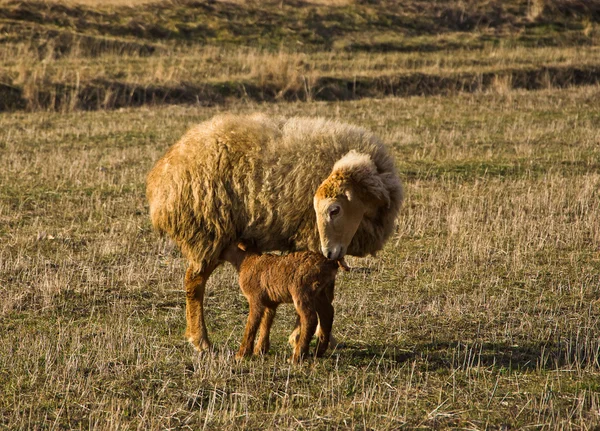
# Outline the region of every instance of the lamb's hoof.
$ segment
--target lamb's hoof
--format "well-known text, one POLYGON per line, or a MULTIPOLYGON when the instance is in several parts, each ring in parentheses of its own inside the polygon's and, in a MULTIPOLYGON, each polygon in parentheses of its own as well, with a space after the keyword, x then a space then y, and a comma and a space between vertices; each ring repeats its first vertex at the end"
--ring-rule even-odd
POLYGON ((262 356, 267 354, 268 353, 270 349, 270 345, 268 344, 264 345, 260 345, 255 347, 254 351, 254 355, 258 356, 262 356))
POLYGON ((252 356, 252 352, 243 351, 238 351, 235 356, 236 361, 241 361, 247 358, 252 356))
POLYGON ((302 356, 293 355, 288 359, 288 363, 295 365, 301 365, 304 359, 302 356))
POLYGON ((336 338, 331 334, 330 335, 329 344, 329 348, 333 349, 332 350, 339 346, 340 344, 336 338))

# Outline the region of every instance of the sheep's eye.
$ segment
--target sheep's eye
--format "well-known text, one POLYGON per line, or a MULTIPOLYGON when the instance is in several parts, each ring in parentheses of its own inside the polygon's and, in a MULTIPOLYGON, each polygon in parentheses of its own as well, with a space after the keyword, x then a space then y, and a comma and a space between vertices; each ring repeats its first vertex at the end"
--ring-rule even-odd
POLYGON ((330 217, 334 217, 338 215, 340 211, 340 207, 337 206, 332 208, 329 211, 329 215, 330 217))

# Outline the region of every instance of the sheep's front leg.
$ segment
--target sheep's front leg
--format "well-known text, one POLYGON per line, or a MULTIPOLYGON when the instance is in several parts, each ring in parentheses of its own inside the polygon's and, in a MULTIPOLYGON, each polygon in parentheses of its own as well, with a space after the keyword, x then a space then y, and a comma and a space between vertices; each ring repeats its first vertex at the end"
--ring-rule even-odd
POLYGON ((317 357, 320 357, 324 355, 329 345, 333 323, 334 315, 334 309, 331 303, 325 295, 321 295, 317 298, 316 305, 319 321, 319 326, 317 330, 317 357))
POLYGON ((263 305, 254 303, 253 301, 250 301, 250 309, 243 340, 239 350, 236 355, 236 359, 240 359, 244 357, 251 356, 257 331, 259 327, 265 309, 263 305))
POLYGON ((269 339, 271 327, 276 313, 276 307, 267 307, 264 313, 261 321, 258 340, 256 342, 254 350, 254 355, 260 355, 268 353, 270 346, 270 341, 269 339))
POLYGON ((293 363, 300 363, 308 354, 310 342, 315 332, 318 322, 317 314, 313 303, 299 301, 295 303, 297 312, 300 318, 300 334, 291 359, 293 363))
POLYGON ((186 330, 185 335, 187 339, 197 350, 202 351, 210 348, 210 344, 205 324, 203 303, 206 283, 208 279, 218 264, 208 264, 204 271, 196 271, 194 266, 190 265, 186 272, 184 285, 186 292, 186 330))

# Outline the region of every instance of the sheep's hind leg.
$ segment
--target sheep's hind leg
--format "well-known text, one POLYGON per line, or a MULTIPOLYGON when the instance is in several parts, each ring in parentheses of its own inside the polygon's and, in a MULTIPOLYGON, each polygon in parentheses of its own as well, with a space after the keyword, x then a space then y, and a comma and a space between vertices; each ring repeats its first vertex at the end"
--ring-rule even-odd
POLYGON ((259 332, 259 336, 256 342, 254 349, 254 355, 262 355, 268 353, 270 346, 270 339, 269 341, 271 327, 276 313, 276 308, 272 307, 267 307, 263 315, 260 326, 259 332))
POLYGON ((197 350, 202 351, 210 348, 210 344, 205 323, 203 304, 206 282, 218 264, 208 265, 204 271, 196 272, 192 264, 189 266, 186 272, 184 284, 186 295, 186 328, 185 337, 197 350))
POLYGON ((250 301, 250 309, 243 339, 239 350, 236 355, 236 359, 240 359, 252 355, 255 338, 266 308, 261 304, 255 304, 250 301))

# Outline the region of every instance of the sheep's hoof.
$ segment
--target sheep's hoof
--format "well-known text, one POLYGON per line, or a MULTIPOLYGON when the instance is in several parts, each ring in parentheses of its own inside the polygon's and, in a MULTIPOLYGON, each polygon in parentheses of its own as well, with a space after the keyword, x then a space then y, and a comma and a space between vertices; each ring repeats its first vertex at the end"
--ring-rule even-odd
POLYGON ((318 357, 319 358, 324 356, 327 350, 328 344, 329 343, 325 344, 319 341, 317 342, 316 357, 318 357))
POLYGON ((235 359, 239 361, 245 358, 251 357, 252 355, 252 351, 247 349, 240 349, 237 353, 235 357, 235 359))
MULTIPOLYGON (((327 347, 332 348, 330 349, 335 349, 339 344, 337 340, 333 335, 334 334, 330 333, 328 346, 323 348, 327 349, 327 347)), ((319 324, 315 333, 317 337, 317 338, 322 339, 324 335, 322 329, 319 324)), ((290 343, 291 345, 291 340, 290 343)))
POLYGON ((244 360, 247 356, 248 355, 241 354, 238 352, 235 356, 235 360, 239 362, 240 361, 244 360))
POLYGON ((211 349, 211 344, 208 339, 197 339, 194 337, 187 337, 188 342, 199 352, 202 352, 207 351, 211 349))

